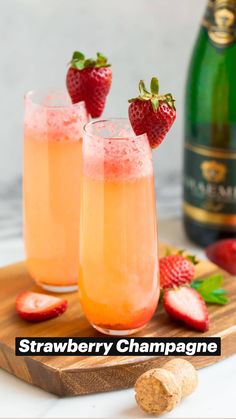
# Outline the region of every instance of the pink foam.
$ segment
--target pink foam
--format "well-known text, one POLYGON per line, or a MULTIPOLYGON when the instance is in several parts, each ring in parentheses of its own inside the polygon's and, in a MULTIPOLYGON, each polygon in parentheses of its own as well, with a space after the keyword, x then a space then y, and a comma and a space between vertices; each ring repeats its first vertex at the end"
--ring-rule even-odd
POLYGON ((137 137, 127 138, 123 137, 122 139, 115 138, 99 139, 94 139, 85 135, 83 146, 83 166, 85 175, 95 179, 101 180, 106 179, 106 181, 134 180, 141 177, 153 175, 152 153, 148 141, 146 137, 137 137))
POLYGON ((88 115, 83 101, 75 105, 72 105, 67 95, 63 92, 56 91, 44 96, 40 95, 37 102, 37 95, 34 93, 29 93, 25 98, 25 109, 24 128, 26 136, 42 141, 76 141, 82 137, 83 126, 88 122, 88 115))

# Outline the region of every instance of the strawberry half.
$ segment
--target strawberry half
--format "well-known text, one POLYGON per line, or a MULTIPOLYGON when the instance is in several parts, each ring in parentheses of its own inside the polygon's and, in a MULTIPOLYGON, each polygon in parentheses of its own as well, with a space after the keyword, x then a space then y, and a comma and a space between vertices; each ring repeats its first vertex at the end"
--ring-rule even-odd
POLYGON ((176 289, 165 291, 163 299, 165 309, 170 316, 174 318, 183 322, 195 330, 203 332, 207 331, 209 327, 209 320, 208 313, 206 305, 204 301, 198 292, 191 288, 185 287, 181 287, 176 289))
POLYGON ((190 283, 194 277, 195 271, 194 263, 189 259, 180 254, 166 256, 160 259, 160 280, 161 288, 165 289, 190 283))
POLYGON ((68 304, 67 300, 52 296, 33 292, 29 291, 25 291, 18 295, 16 299, 16 310, 19 316, 24 319, 31 322, 38 322, 47 320, 58 316, 65 312, 67 308, 68 304))
POLYGON ((221 240, 207 247, 205 252, 210 261, 211 261, 219 266, 228 272, 233 275, 236 275, 236 239, 224 239, 226 240, 221 240))
POLYGON ((104 109, 107 95, 109 93, 112 80, 112 72, 110 64, 107 63, 107 59, 102 53, 97 53, 97 59, 86 59, 84 55, 80 51, 75 51, 72 58, 68 72, 67 71, 66 82, 67 88, 73 104, 83 101, 85 102, 88 112, 92 118, 100 117, 104 109))
POLYGON ((140 95, 136 98, 129 100, 130 105, 128 110, 130 122, 136 135, 141 135, 146 133, 151 147, 156 148, 161 144, 176 118, 176 110, 174 104, 175 101, 170 93, 165 95, 159 95, 159 83, 157 78, 153 77, 150 85, 151 93, 147 91, 144 82, 141 80, 139 84, 139 89, 140 95))

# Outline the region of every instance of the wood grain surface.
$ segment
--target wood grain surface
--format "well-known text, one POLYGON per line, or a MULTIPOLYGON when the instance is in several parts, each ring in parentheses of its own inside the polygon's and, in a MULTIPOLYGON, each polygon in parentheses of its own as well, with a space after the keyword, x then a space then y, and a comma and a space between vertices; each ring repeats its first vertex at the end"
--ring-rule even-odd
MULTIPOLYGON (((79 395, 127 388, 133 386, 138 376, 147 370, 162 365, 168 360, 164 357, 139 357, 135 356, 101 357, 78 357, 74 356, 62 357, 15 357, 15 336, 52 337, 73 337, 100 336, 92 328, 83 315, 78 299, 77 293, 65 295, 69 302, 69 307, 66 313, 59 318, 36 324, 30 324, 19 318, 15 311, 15 299, 17 294, 23 290, 28 289, 41 292, 29 276, 23 262, 0 269, 0 317, 1 321, 0 336, 0 367, 12 374, 29 383, 61 396, 79 395)), ((216 362, 236 352, 236 279, 222 271, 224 277, 224 286, 228 291, 230 302, 224 306, 209 305, 210 321, 210 331, 205 334, 194 332, 171 320, 159 304, 155 315, 149 325, 134 336, 161 337, 167 337, 218 336, 222 338, 222 357, 187 357, 198 369, 216 362)), ((219 272, 219 268, 207 261, 201 261, 197 267, 196 278, 202 278, 211 273, 219 272)), ((160 245, 160 253, 163 254, 165 245, 160 245)))

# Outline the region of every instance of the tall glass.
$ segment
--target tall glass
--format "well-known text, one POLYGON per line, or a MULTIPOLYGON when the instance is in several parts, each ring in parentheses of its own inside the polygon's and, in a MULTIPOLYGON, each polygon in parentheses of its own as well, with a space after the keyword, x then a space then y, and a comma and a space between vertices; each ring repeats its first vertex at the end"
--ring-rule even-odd
POLYGON ((54 292, 69 292, 77 289, 78 275, 80 196, 82 146, 82 126, 89 121, 84 102, 73 105, 65 92, 55 91, 43 93, 31 91, 25 97, 24 142, 24 233, 27 267, 30 274, 41 287, 54 292))
POLYGON ((94 328, 103 333, 114 335, 125 335, 133 333, 144 327, 149 321, 153 315, 157 305, 159 296, 158 261, 155 196, 153 175, 152 154, 146 135, 135 137, 126 118, 93 122, 87 124, 84 130, 83 145, 81 212, 79 292, 82 307, 87 318, 94 328))

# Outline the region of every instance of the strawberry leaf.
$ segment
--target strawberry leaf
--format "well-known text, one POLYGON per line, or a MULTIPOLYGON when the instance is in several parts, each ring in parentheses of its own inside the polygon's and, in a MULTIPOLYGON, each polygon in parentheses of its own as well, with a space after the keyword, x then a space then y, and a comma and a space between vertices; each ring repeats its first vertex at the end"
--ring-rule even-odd
POLYGON ((225 296, 227 293, 226 289, 221 288, 223 280, 223 278, 221 274, 216 274, 201 280, 196 280, 191 283, 191 287, 193 288, 201 295, 205 302, 215 304, 223 305, 227 303, 229 299, 225 296))
POLYGON ((198 280, 194 280, 191 284, 191 287, 195 289, 195 290, 199 290, 198 289, 200 286, 202 282, 203 281, 198 280))
POLYGON ((106 61, 107 61, 107 59, 104 55, 103 53, 99 52, 97 52, 97 60, 106 61))
POLYGON ((197 265, 199 262, 196 256, 194 255, 187 255, 186 258, 191 261, 194 265, 197 265))
POLYGON ((143 80, 140 80, 139 84, 139 88, 140 96, 142 97, 149 96, 150 99, 151 96, 147 89, 146 88, 145 84, 143 80))
POLYGON ((72 60, 74 60, 81 61, 85 59, 85 58, 84 54, 78 51, 76 51, 73 53, 72 60))
POLYGON ((165 253, 165 257, 169 256, 173 253, 172 252, 170 248, 166 248, 165 253))
POLYGON ((152 106, 153 111, 156 112, 158 111, 160 102, 164 102, 171 108, 175 110, 174 101, 175 103, 175 101, 173 97, 169 92, 167 95, 159 95, 159 83, 157 78, 153 77, 151 80, 150 87, 151 92, 148 91, 143 80, 140 80, 139 85, 139 96, 134 99, 129 99, 128 102, 131 103, 135 101, 135 100, 146 101, 150 101, 152 106))
POLYGON ((137 96, 136 98, 132 98, 127 101, 130 103, 132 103, 137 101, 138 100, 137 96))
POLYGON ((155 77, 154 76, 151 80, 150 86, 151 92, 154 95, 158 95, 159 91, 159 83, 157 78, 155 77))
POLYGON ((224 289, 220 289, 220 288, 215 290, 212 292, 216 295, 223 295, 227 294, 227 291, 224 289))
POLYGON ((84 62, 84 68, 93 67, 97 66, 96 65, 96 61, 92 59, 88 58, 90 59, 86 59, 84 62))
POLYGON ((165 95, 166 102, 168 103, 168 104, 172 109, 176 110, 175 105, 175 101, 171 93, 169 93, 165 95))
POLYGON ((211 292, 220 287, 221 287, 223 280, 223 278, 221 274, 217 274, 212 276, 211 276, 203 280, 200 286, 201 290, 202 290, 205 292, 211 292))
POLYGON ((108 67, 111 65, 107 63, 107 57, 105 57, 102 53, 98 52, 97 53, 96 67, 98 68, 103 67, 108 67))
MULTIPOLYGON (((194 255, 186 255, 185 258, 192 262, 193 265, 197 265, 199 262, 196 256, 194 255)), ((184 249, 180 249, 179 251, 178 249, 178 254, 181 255, 183 255, 183 257, 186 251, 184 249)))
POLYGON ((84 67, 84 60, 73 60, 71 63, 73 67, 79 70, 82 70, 84 67))
POLYGON ((228 298, 224 296, 214 295, 214 293, 210 294, 207 294, 201 293, 202 298, 203 296, 204 301, 210 304, 214 304, 223 305, 227 303, 228 302, 228 298))
POLYGON ((157 97, 153 97, 151 100, 152 107, 154 112, 158 112, 157 111, 159 107, 159 101, 157 97))
POLYGON ((102 53, 98 52, 97 53, 97 58, 95 59, 90 58, 86 59, 84 54, 76 50, 73 54, 72 59, 70 63, 71 67, 72 67, 78 70, 82 70, 86 68, 93 68, 108 67, 111 65, 107 63, 107 59, 102 53))

